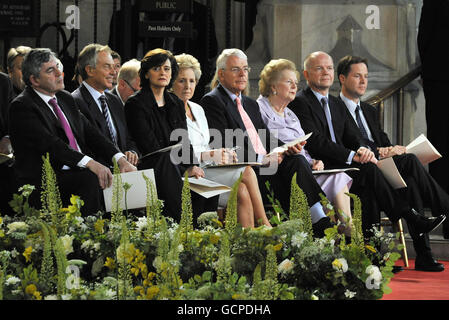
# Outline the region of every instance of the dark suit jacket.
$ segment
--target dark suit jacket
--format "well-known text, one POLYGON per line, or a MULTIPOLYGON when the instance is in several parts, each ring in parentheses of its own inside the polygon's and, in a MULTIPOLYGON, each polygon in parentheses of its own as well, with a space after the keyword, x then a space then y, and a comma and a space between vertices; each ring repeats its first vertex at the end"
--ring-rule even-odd
POLYGON ((449 0, 423 0, 423 5, 419 25, 417 39, 418 48, 422 66, 422 79, 429 81, 437 81, 448 82, 447 75, 449 71, 449 67, 446 63, 442 63, 435 57, 440 53, 442 36, 449 33, 449 0))
POLYGON ((328 168, 342 167, 347 166, 346 162, 351 151, 356 151, 362 144, 358 134, 346 116, 346 107, 340 99, 329 95, 329 104, 336 141, 336 143, 332 142, 325 115, 323 107, 309 87, 298 92, 295 99, 287 106, 297 115, 303 128, 306 133, 313 132, 312 136, 309 138, 305 147, 313 158, 322 160, 328 168))
MULTIPOLYGON (((137 153, 137 148, 135 143, 131 138, 129 134, 122 103, 118 97, 108 92, 105 92, 107 102, 113 122, 117 132, 117 142, 119 149, 123 152, 130 151, 134 151, 137 153)), ((82 85, 72 93, 72 95, 76 102, 80 110, 91 123, 95 126, 110 140, 110 137, 108 127, 105 119, 97 104, 88 90, 84 85, 82 85)))
POLYGON ((42 157, 49 153, 52 166, 54 170, 61 170, 64 165, 77 169, 77 164, 86 154, 94 158, 93 150, 111 163, 113 155, 120 151, 94 127, 80 112, 71 94, 66 91, 61 91, 56 94, 57 100, 71 127, 78 144, 83 153, 77 152, 69 147, 68 139, 60 123, 48 106, 36 93, 31 87, 27 86, 25 90, 11 103, 10 114, 10 136, 15 155, 15 169, 19 182, 31 181, 39 183, 42 170, 42 157))
MULTIPOLYGON (((229 96, 223 87, 219 84, 215 89, 205 95, 201 100, 200 104, 203 108, 208 122, 209 128, 217 129, 221 135, 221 141, 210 141, 214 147, 229 147, 238 146, 242 147, 244 154, 242 161, 256 161, 248 155, 255 155, 255 152, 247 134, 244 136, 243 145, 239 141, 240 136, 234 135, 232 141, 228 141, 230 133, 225 130, 230 129, 234 130, 239 129, 247 132, 236 105, 229 96)), ((270 132, 263 121, 257 102, 249 97, 242 95, 242 103, 243 107, 252 121, 255 128, 259 133, 262 142, 267 152, 278 146, 284 144, 269 133, 270 132), (262 132, 266 132, 265 136, 262 132)), ((239 149, 237 153, 239 156, 239 149)))
MULTIPOLYGON (((380 123, 378 117, 377 110, 371 105, 361 101, 360 104, 363 114, 367 122, 370 131, 374 140, 374 144, 378 147, 384 147, 393 146, 389 139, 388 135, 381 129, 380 123)), ((355 130, 359 132, 358 126, 356 122, 351 115, 348 109, 346 108, 348 118, 355 130)), ((362 139, 360 133, 358 138, 362 139)))
POLYGON ((0 139, 5 136, 8 132, 8 116, 10 101, 12 100, 13 92, 12 83, 8 75, 0 72, 0 139))
MULTIPOLYGON (((181 164, 187 166, 198 162, 194 157, 193 149, 188 138, 186 116, 183 102, 175 95, 166 91, 164 92, 165 104, 164 109, 167 113, 167 117, 162 117, 159 108, 152 92, 148 87, 145 87, 129 98, 126 103, 124 108, 126 119, 131 137, 133 138, 143 156, 154 151, 182 142, 183 146, 181 151, 184 155, 181 164), (182 129, 184 133, 184 137, 180 138, 176 141, 170 141, 171 132, 177 129, 182 129)), ((150 160, 148 156, 143 162, 150 160)))

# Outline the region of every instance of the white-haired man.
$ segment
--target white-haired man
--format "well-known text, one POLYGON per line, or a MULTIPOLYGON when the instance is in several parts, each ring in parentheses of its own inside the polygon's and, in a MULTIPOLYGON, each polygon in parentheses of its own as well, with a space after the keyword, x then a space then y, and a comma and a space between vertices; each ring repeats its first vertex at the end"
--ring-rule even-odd
POLYGON ((119 97, 123 105, 125 104, 129 97, 141 89, 139 72, 140 68, 140 63, 137 59, 133 59, 126 62, 122 65, 118 74, 117 80, 117 84, 111 92, 119 97))
POLYGON ((210 128, 216 129, 221 135, 221 146, 228 147, 239 146, 241 151, 237 153, 242 161, 255 161, 262 162, 269 166, 277 167, 276 171, 269 175, 262 172, 262 168, 255 168, 264 202, 267 203, 267 190, 264 183, 268 181, 274 192, 275 198, 279 200, 284 211, 289 213, 290 201, 290 183, 294 174, 297 173, 297 183, 306 195, 311 212, 313 227, 315 236, 322 237, 326 228, 332 227, 330 220, 325 214, 322 207, 319 194, 324 193, 314 178, 307 160, 299 153, 304 143, 295 145, 284 152, 277 153, 273 156, 266 156, 273 148, 283 144, 271 135, 262 119, 257 102, 244 94, 248 84, 248 74, 250 70, 245 53, 238 49, 225 49, 217 59, 215 76, 212 82, 213 90, 205 95, 200 102, 204 109, 210 128))

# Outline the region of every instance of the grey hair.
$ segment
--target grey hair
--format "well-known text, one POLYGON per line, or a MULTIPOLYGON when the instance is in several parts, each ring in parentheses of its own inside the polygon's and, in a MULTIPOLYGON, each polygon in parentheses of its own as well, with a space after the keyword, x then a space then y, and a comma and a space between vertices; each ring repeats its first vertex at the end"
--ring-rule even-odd
POLYGON ((140 65, 141 64, 139 60, 135 59, 131 59, 123 64, 118 74, 118 80, 123 79, 129 82, 130 82, 139 77, 140 65))
POLYGON ((90 66, 94 68, 96 67, 97 57, 99 52, 105 51, 111 54, 112 51, 109 46, 105 45, 95 44, 96 43, 85 46, 79 54, 77 62, 78 70, 83 80, 86 80, 88 77, 86 70, 85 71, 86 66, 90 66))
POLYGON ((26 85, 31 86, 30 76, 34 76, 35 78, 39 78, 42 65, 43 64, 50 61, 52 59, 59 61, 56 56, 56 54, 47 48, 33 48, 26 54, 22 63, 22 78, 26 85))
POLYGON ((8 71, 12 71, 13 67, 13 64, 16 58, 20 56, 24 57, 31 49, 31 47, 25 46, 18 46, 20 47, 12 48, 8 51, 7 58, 7 65, 8 71))
MULTIPOLYGON (((244 60, 248 60, 247 56, 242 50, 235 48, 231 48, 229 49, 224 49, 220 55, 218 57, 216 61, 216 68, 215 73, 210 85, 211 89, 213 89, 218 86, 219 81, 218 76, 218 71, 222 69, 225 69, 228 58, 232 56, 235 56, 239 58, 244 60)), ((243 92, 244 95, 247 95, 249 91, 249 81, 247 86, 243 92)))

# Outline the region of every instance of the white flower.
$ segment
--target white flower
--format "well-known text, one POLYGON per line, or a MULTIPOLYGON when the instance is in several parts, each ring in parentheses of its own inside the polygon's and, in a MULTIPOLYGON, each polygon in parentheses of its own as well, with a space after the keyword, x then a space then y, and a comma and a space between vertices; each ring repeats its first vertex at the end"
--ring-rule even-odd
POLYGON ((70 294, 62 294, 61 297, 62 300, 70 300, 72 299, 72 295, 70 294))
POLYGON ((136 230, 140 232, 141 231, 148 227, 148 221, 147 217, 139 217, 137 222, 136 223, 136 230))
POLYGON ((291 260, 287 259, 285 259, 280 263, 278 267, 278 271, 283 274, 287 274, 287 273, 291 272, 294 266, 294 264, 291 260))
POLYGON ((20 283, 21 281, 20 279, 14 276, 9 277, 5 282, 5 285, 9 286, 10 285, 12 286, 18 284, 16 283, 20 283))
POLYGON ((349 299, 353 298, 356 294, 356 292, 353 292, 347 289, 346 290, 344 293, 345 297, 349 298, 349 299))
POLYGON ((319 300, 319 297, 314 294, 311 295, 311 300, 319 300))
POLYGON ((178 247, 178 251, 179 253, 183 252, 184 248, 185 247, 181 244, 179 244, 178 247))
POLYGON ((27 231, 29 227, 25 222, 20 222, 13 222, 7 225, 7 226, 9 230, 6 234, 10 234, 14 232, 25 232, 27 231))
POLYGON ((294 248, 295 247, 299 248, 307 237, 307 233, 303 232, 298 232, 300 233, 296 233, 292 236, 291 243, 294 248))
POLYGON ((72 244, 73 242, 74 236, 66 235, 62 237, 60 237, 60 239, 63 245, 66 256, 74 251, 73 248, 72 244))
POLYGON ((367 267, 365 272, 369 275, 373 277, 371 278, 375 280, 373 281, 380 282, 382 279, 382 274, 377 266, 373 265, 371 265, 367 267))
POLYGON ((366 268, 365 272, 369 275, 366 280, 365 284, 368 289, 379 289, 382 279, 382 274, 377 266, 373 265, 371 265, 366 268))
POLYGON ((48 295, 44 297, 44 300, 58 300, 58 299, 57 295, 48 295))
POLYGON ((338 258, 340 259, 335 259, 332 263, 332 265, 333 269, 339 272, 343 272, 343 273, 347 272, 348 268, 348 266, 347 262, 345 258, 338 258))
POLYGON ((86 252, 91 249, 92 246, 93 248, 93 240, 89 239, 89 240, 84 241, 81 246, 81 249, 86 252))

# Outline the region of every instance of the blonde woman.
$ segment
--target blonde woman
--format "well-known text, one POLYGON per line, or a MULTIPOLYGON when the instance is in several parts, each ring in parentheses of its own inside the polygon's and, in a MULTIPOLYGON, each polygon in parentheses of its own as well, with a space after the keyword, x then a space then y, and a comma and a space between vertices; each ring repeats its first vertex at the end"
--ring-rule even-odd
MULTIPOLYGON (((270 131, 280 140, 287 143, 305 135, 299 119, 287 106, 295 97, 299 78, 299 74, 294 63, 285 59, 272 60, 265 66, 260 75, 259 86, 260 95, 257 101, 259 105, 262 118, 270 131)), ((344 223, 348 223, 345 233, 350 236, 350 227, 352 222, 350 208, 350 198, 346 195, 352 183, 351 177, 344 173, 339 173, 335 174, 318 174, 314 176, 321 187, 329 201, 338 209, 345 214, 337 217, 344 223)), ((324 163, 320 160, 312 159, 306 150, 302 149, 301 153, 308 161, 313 170, 319 171, 324 169, 324 163)))
MULTIPOLYGON (((183 54, 175 56, 178 65, 179 71, 172 88, 174 93, 183 101, 185 110, 189 138, 196 156, 202 164, 207 163, 212 161, 217 164, 225 164, 237 161, 235 152, 225 148, 215 149, 211 149, 209 145, 210 136, 207 120, 202 107, 198 104, 189 100, 194 96, 196 86, 201 76, 200 64, 196 58, 187 54, 183 54)), ((243 174, 242 181, 239 187, 238 194, 238 217, 239 221, 243 227, 254 227, 259 221, 264 225, 271 226, 266 216, 258 184, 257 178, 253 170, 250 166, 236 168, 204 168, 205 177, 211 180, 230 186, 243 174)), ((220 196, 219 201, 220 206, 226 206, 229 193, 220 196)))

